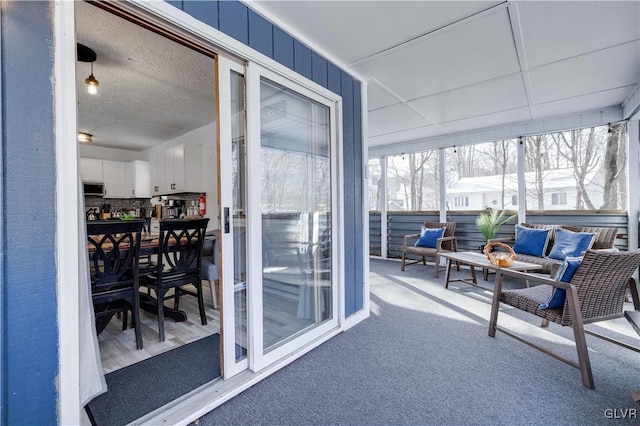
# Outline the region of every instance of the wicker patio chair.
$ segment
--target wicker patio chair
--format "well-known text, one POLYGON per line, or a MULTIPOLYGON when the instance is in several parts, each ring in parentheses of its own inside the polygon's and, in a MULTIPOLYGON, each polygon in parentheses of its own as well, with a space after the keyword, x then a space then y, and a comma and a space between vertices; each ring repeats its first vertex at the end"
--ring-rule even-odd
MULTIPOLYGON (((418 247, 409 242, 414 242, 420 237, 420 233, 417 234, 405 235, 403 239, 403 249, 401 269, 403 272, 406 265, 418 263, 426 264, 426 257, 430 257, 434 258, 435 266, 435 278, 439 276, 439 263, 441 253, 446 252, 458 251, 457 246, 457 241, 455 235, 456 222, 449 222, 441 223, 437 222, 425 221, 423 226, 426 228, 445 228, 443 237, 438 239, 435 248, 425 247, 418 247), (421 259, 407 262, 407 254, 421 255, 421 259)), ((459 265, 456 267, 459 269, 459 265)))
POLYGON ((624 315, 623 307, 627 287, 630 287, 634 300, 637 300, 637 288, 632 275, 640 264, 640 251, 626 252, 607 252, 588 250, 569 283, 557 281, 539 275, 502 269, 497 273, 488 333, 490 337, 495 337, 496 329, 580 370, 584 386, 593 390, 594 385, 585 335, 585 332, 640 353, 640 349, 584 329, 584 324, 618 318, 624 315), (501 302, 563 326, 572 326, 577 351, 578 363, 555 353, 548 349, 526 340, 520 336, 497 325, 499 306, 501 302), (565 289, 566 297, 563 308, 554 308, 540 309, 539 305, 546 301, 554 287, 565 289), (544 284, 528 288, 502 291, 502 284, 505 275, 544 284))

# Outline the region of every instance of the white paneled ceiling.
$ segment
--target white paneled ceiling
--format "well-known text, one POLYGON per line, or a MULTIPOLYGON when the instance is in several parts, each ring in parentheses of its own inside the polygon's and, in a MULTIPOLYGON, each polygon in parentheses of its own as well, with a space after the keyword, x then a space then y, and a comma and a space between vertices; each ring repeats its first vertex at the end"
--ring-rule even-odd
POLYGON ((272 18, 368 82, 369 146, 407 142, 482 128, 620 106, 640 81, 640 2, 636 1, 371 1, 296 1, 252 0, 247 5, 272 18))
MULTIPOLYGON (((246 3, 368 83, 369 146, 408 142, 495 126, 620 106, 640 81, 640 1, 305 1, 253 0, 246 3)), ((84 81, 89 72, 89 63, 77 63, 79 130, 92 133, 96 145, 139 150, 176 137, 215 120, 214 68, 212 59, 81 1, 76 3, 77 40, 95 50, 98 56, 93 72, 100 82, 98 97, 87 96, 84 81)))

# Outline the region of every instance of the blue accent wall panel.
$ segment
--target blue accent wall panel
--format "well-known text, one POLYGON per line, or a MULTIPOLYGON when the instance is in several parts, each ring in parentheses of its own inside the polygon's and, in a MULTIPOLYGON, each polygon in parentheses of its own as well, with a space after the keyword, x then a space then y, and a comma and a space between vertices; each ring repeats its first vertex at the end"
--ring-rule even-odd
MULTIPOLYGON (((359 200, 363 200, 363 191, 364 161, 362 151, 362 100, 361 85, 359 81, 353 80, 353 99, 354 111, 353 115, 354 151, 354 161, 353 165, 354 171, 354 211, 355 253, 367 253, 363 245, 364 232, 363 223, 364 203, 359 200)), ((355 281, 356 285, 355 300, 355 311, 361 310, 364 306, 364 295, 362 290, 364 286, 364 274, 361 266, 355 268, 355 281)), ((361 257, 354 259, 354 263, 358 265, 362 262, 361 257)))
POLYGON ((249 45, 256 50, 273 59, 273 25, 263 17, 249 8, 248 23, 248 27, 249 45))
POLYGON ((223 32, 248 46, 248 7, 236 0, 219 1, 219 29, 223 32))
POLYGON ((355 187, 356 181, 354 167, 358 158, 354 150, 354 121, 353 80, 351 76, 342 71, 341 81, 342 85, 343 113, 343 138, 344 198, 344 226, 345 234, 344 239, 345 243, 344 248, 345 257, 344 261, 345 271, 345 313, 347 317, 356 312, 356 293, 363 290, 358 288, 355 272, 363 253, 356 252, 355 227, 363 225, 356 218, 356 212, 361 202, 355 199, 355 187))
POLYGON ((182 10, 183 5, 183 1, 179 0, 164 0, 168 3, 181 10, 182 10))
POLYGON ((329 62, 328 65, 328 89, 339 95, 342 94, 342 84, 341 80, 342 76, 341 70, 333 63, 329 62))
POLYGON ((185 0, 184 0, 182 5, 185 12, 197 19, 215 28, 219 28, 219 20, 218 1, 185 0))
POLYGON ((309 79, 312 79, 312 52, 308 47, 297 40, 294 39, 294 70, 298 73, 309 79))
POLYGON ((286 66, 291 69, 294 69, 294 41, 293 37, 275 25, 273 31, 273 46, 274 52, 273 59, 286 66))
POLYGON ((312 52, 312 80, 326 88, 328 85, 328 62, 326 59, 315 52, 312 52))
POLYGON ((51 77, 53 70, 53 2, 12 2, 3 6, 1 31, 2 125, 2 145, 3 165, 2 188, 3 239, 1 243, 4 265, 3 344, 2 362, 3 424, 53 425, 57 423, 57 405, 56 377, 58 373, 58 342, 55 251, 55 171, 53 89, 51 77))

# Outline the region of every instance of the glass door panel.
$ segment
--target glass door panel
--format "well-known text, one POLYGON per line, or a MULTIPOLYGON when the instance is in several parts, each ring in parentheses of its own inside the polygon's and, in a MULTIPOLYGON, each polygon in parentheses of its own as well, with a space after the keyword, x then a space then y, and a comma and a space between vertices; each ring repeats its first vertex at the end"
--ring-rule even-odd
POLYGON ((260 81, 260 99, 262 247, 262 268, 263 348, 265 352, 274 349, 333 317, 332 257, 331 242, 332 204, 331 192, 332 184, 330 129, 330 108, 262 77, 260 81))
POLYGON ((220 228, 221 288, 222 297, 221 318, 223 371, 225 380, 247 368, 250 345, 248 339, 248 326, 247 291, 248 287, 247 268, 247 188, 246 145, 245 141, 246 129, 246 94, 244 69, 242 65, 221 56, 218 59, 218 74, 219 108, 218 123, 219 135, 219 172, 220 228))
POLYGON ((234 280, 235 342, 235 359, 238 361, 246 358, 248 345, 247 332, 247 297, 246 240, 247 236, 246 229, 247 222, 246 217, 246 154, 245 131, 245 84, 243 75, 231 70, 230 81, 231 86, 232 144, 231 160, 232 174, 232 194, 233 206, 232 211, 234 254, 234 280))

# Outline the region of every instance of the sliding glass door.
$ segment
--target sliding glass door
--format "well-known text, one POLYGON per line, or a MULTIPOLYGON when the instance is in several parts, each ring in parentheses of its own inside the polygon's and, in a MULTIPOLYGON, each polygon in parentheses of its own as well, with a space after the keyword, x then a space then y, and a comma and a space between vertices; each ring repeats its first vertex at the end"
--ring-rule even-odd
POLYGON ((250 225, 250 279, 261 283, 260 287, 249 288, 252 355, 249 360, 251 368, 259 369, 288 355, 338 326, 337 311, 339 290, 336 227, 338 216, 338 162, 336 134, 337 100, 325 95, 329 92, 303 86, 257 65, 250 64, 247 71, 248 169, 250 225))
POLYGON ((320 323, 332 317, 331 246, 331 166, 329 108, 263 77, 260 82, 261 110, 260 120, 261 134, 261 180, 262 246, 263 348, 267 352, 320 323))
POLYGON ((339 291, 337 244, 335 233, 339 207, 336 131, 337 101, 254 64, 242 65, 221 57, 218 62, 219 116, 221 250, 222 254, 221 283, 224 378, 228 378, 245 369, 260 370, 294 352, 338 326, 337 308, 339 291))

